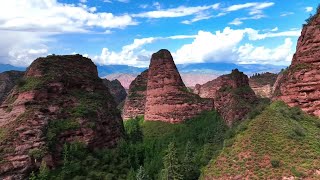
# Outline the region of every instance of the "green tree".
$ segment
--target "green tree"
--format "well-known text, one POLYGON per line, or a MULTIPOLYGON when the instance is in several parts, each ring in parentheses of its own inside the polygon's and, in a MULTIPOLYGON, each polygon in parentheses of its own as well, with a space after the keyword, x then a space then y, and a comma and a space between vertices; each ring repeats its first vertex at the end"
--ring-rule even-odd
POLYGON ((45 180, 49 179, 49 170, 47 166, 45 161, 42 161, 41 164, 39 171, 38 178, 40 180, 45 180))
POLYGON ((174 142, 171 142, 168 146, 168 148, 165 155, 163 160, 164 168, 162 171, 162 175, 161 176, 163 180, 179 180, 183 179, 183 175, 181 175, 180 171, 182 166, 178 158, 177 150, 174 142))
POLYGON ((140 166, 140 168, 138 170, 136 177, 137 180, 148 180, 149 178, 144 169, 143 166, 140 166))
POLYGON ((37 178, 34 172, 35 171, 32 171, 29 177, 29 180, 37 180, 37 178))
POLYGON ((187 180, 190 179, 197 179, 198 175, 197 168, 195 163, 195 159, 194 152, 192 150, 192 146, 190 141, 188 141, 186 145, 185 151, 184 154, 184 158, 182 162, 182 168, 183 172, 182 173, 184 177, 183 179, 187 180))
POLYGON ((133 168, 132 167, 127 175, 126 180, 136 180, 136 175, 133 168))

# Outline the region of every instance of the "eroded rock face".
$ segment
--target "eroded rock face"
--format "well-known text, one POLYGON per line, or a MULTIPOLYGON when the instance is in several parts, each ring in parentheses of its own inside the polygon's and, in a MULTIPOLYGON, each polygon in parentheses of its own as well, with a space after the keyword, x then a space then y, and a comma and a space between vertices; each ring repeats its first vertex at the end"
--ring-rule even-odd
POLYGON ((312 115, 320 117, 320 11, 318 8, 317 14, 313 16, 308 24, 304 25, 302 30, 301 35, 298 40, 296 51, 293 57, 292 63, 289 68, 282 73, 279 77, 275 86, 274 95, 274 99, 282 100, 290 106, 298 106, 304 111, 312 115))
POLYGON ((249 84, 252 89, 258 97, 265 98, 272 98, 273 86, 278 76, 279 75, 267 72, 265 73, 259 74, 253 75, 253 76, 249 78, 249 84))
POLYGON ((124 130, 120 113, 117 109, 114 101, 111 95, 98 76, 96 67, 91 60, 80 55, 68 56, 49 56, 45 58, 39 58, 32 63, 24 76, 23 81, 16 86, 13 91, 6 99, 0 109, 0 179, 25 179, 31 171, 37 169, 43 160, 50 167, 55 166, 61 162, 61 153, 64 144, 79 142, 91 149, 110 147, 114 147, 123 135, 124 130))
POLYGON ((24 72, 18 71, 9 71, 1 73, 0 74, 0 104, 1 104, 12 89, 17 83, 18 80, 23 76, 24 72))
POLYGON ((132 81, 129 87, 128 95, 125 101, 124 107, 123 110, 123 117, 126 121, 126 119, 134 118, 138 116, 143 116, 145 111, 145 107, 147 90, 148 72, 148 70, 145 70, 132 81))
POLYGON ((214 100, 214 104, 215 108, 220 114, 229 126, 230 126, 235 122, 244 118, 247 114, 252 108, 252 106, 257 102, 257 98, 254 92, 249 85, 249 80, 247 76, 241 72, 236 69, 230 74, 221 76, 214 80, 208 82, 203 85, 196 85, 194 92, 199 95, 203 98, 211 98, 214 100))
POLYGON ((107 79, 103 79, 103 83, 107 86, 112 96, 113 96, 116 103, 118 105, 126 99, 127 94, 125 89, 117 79, 111 81, 107 79))
POLYGON ((161 50, 152 55, 148 73, 147 92, 145 111, 145 120, 150 121, 162 121, 166 122, 175 123, 181 122, 189 118, 193 117, 206 110, 213 110, 213 104, 212 100, 199 98, 201 97, 188 91, 182 80, 174 62, 170 52, 167 50, 161 50))

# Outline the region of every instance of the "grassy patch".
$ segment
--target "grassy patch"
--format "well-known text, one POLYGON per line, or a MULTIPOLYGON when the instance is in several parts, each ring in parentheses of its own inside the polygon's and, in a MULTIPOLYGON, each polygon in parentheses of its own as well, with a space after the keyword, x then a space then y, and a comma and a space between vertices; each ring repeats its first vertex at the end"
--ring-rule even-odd
POLYGON ((18 89, 18 91, 23 92, 34 90, 40 89, 43 85, 44 84, 42 79, 39 77, 29 77, 21 79, 20 79, 17 85, 18 89))
POLYGON ((222 178, 233 177, 237 175, 242 175, 246 176, 250 173, 249 177, 260 176, 264 179, 272 179, 275 177, 291 176, 302 177, 298 174, 309 174, 307 173, 320 167, 320 140, 319 142, 320 133, 319 128, 315 125, 320 122, 317 118, 307 115, 295 108, 290 108, 282 102, 274 102, 263 111, 260 115, 256 116, 253 120, 242 123, 247 123, 247 127, 243 132, 230 133, 234 140, 232 147, 226 146, 218 158, 210 163, 205 170, 204 175, 216 178, 222 178), (234 157, 240 158, 236 161, 234 157))

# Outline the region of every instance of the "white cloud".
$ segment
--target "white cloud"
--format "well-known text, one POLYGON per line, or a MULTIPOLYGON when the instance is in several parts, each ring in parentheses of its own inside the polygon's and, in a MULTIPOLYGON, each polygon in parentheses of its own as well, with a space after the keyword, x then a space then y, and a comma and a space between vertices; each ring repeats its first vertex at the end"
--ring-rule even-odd
POLYGON ((235 25, 237 25, 235 26, 243 24, 243 21, 246 20, 252 19, 255 20, 260 19, 264 17, 265 17, 265 15, 259 14, 249 17, 236 18, 228 24, 235 25))
POLYGON ((151 52, 149 52, 141 48, 145 45, 149 44, 155 41, 158 38, 151 37, 149 38, 135 39, 133 43, 129 45, 127 45, 123 47, 121 52, 117 53, 118 52, 111 51, 107 48, 103 48, 101 54, 98 56, 94 56, 93 59, 96 63, 105 65, 110 64, 121 64, 139 66, 145 66, 149 63, 148 62, 151 52))
POLYGON ((313 7, 305 7, 305 11, 308 12, 312 12, 313 11, 313 7))
POLYGON ((153 53, 142 48, 146 45, 154 42, 158 40, 169 39, 175 40, 178 39, 188 39, 196 37, 193 35, 174 35, 176 36, 162 37, 153 37, 138 39, 134 39, 133 43, 122 47, 122 50, 119 52, 111 51, 107 48, 103 48, 101 54, 98 56, 94 56, 93 59, 96 63, 104 65, 113 64, 118 64, 131 65, 140 67, 145 67, 149 64, 150 56, 153 53))
POLYGON ((154 2, 152 5, 158 10, 162 9, 161 8, 161 4, 158 2, 154 2))
POLYGON ((77 5, 60 3, 55 0, 11 0, 9 1, 5 1, 0 7, 0 11, 2 14, 0 17, 0 29, 13 30, 25 31, 56 32, 86 32, 95 27, 107 29, 114 28, 123 28, 128 26, 138 24, 127 14, 117 16, 111 13, 104 12, 94 13, 97 9, 94 7, 88 7, 83 4, 77 5))
POLYGON ((229 12, 237 11, 242 9, 246 9, 249 8, 249 14, 252 15, 258 14, 262 14, 262 10, 269 7, 273 6, 275 4, 272 2, 263 2, 259 3, 249 3, 233 5, 228 7, 224 9, 224 11, 229 12))
POLYGON ((300 36, 301 32, 301 30, 294 30, 279 32, 270 32, 262 34, 259 34, 259 31, 258 31, 251 29, 247 29, 248 37, 249 35, 249 40, 261 40, 266 38, 281 37, 296 37, 300 36))
POLYGON ((209 19, 213 17, 213 15, 210 15, 206 13, 200 13, 195 16, 195 17, 190 20, 185 20, 180 23, 187 24, 191 24, 198 21, 209 19))
POLYGON ((237 51, 238 55, 239 53, 238 59, 239 63, 247 64, 250 63, 257 63, 261 64, 268 63, 272 62, 272 64, 282 64, 289 63, 291 60, 293 55, 292 48, 293 44, 290 38, 286 38, 283 44, 279 46, 272 49, 264 47, 264 46, 255 47, 251 44, 246 44, 242 46, 241 45, 237 51))
POLYGON ((218 31, 214 34, 210 33, 212 32, 199 31, 195 39, 191 44, 185 44, 172 55, 175 57, 175 62, 179 64, 180 63, 202 62, 215 61, 220 61, 227 60, 231 61, 235 59, 233 51, 243 38, 246 31, 244 30, 233 30, 228 27, 222 31, 218 31))
POLYGON ((97 11, 96 7, 89 7, 84 4, 67 4, 61 3, 55 0, 11 0, 2 2, 0 9, 1 14, 0 19, 0 63, 9 63, 18 66, 27 66, 36 58, 47 54, 50 48, 46 45, 53 35, 68 33, 81 33, 93 31, 93 28, 98 27, 102 33, 106 34, 111 33, 110 29, 119 28, 124 28, 130 25, 134 25, 137 23, 127 14, 117 16, 111 13, 104 12, 94 13, 97 11))
POLYGON ((300 30, 292 31, 276 32, 272 31, 260 34, 259 31, 249 28, 235 30, 227 27, 222 31, 217 31, 214 33, 204 31, 200 31, 195 35, 179 35, 164 37, 152 37, 139 39, 135 39, 133 43, 123 47, 121 52, 117 52, 111 51, 107 48, 103 48, 102 53, 92 59, 99 64, 122 64, 145 67, 149 64, 149 60, 152 53, 153 52, 145 50, 144 46, 155 42, 159 40, 172 39, 170 40, 189 39, 194 39, 191 43, 182 45, 179 49, 172 53, 176 64, 209 62, 226 62, 226 61, 238 63, 264 63, 275 64, 273 63, 286 64, 292 59, 292 43, 291 39, 287 38, 284 44, 274 48, 267 48, 263 46, 256 47, 252 44, 241 45, 245 37, 252 41, 262 40, 263 39, 277 37, 296 37, 300 35, 300 30))
POLYGON ((291 12, 284 12, 279 16, 283 17, 290 16, 288 15, 293 15, 295 13, 291 12))
POLYGON ((81 3, 86 3, 88 1, 86 0, 80 0, 81 3))
POLYGON ((273 32, 275 32, 279 30, 278 27, 276 27, 270 30, 273 32))
POLYGON ((180 17, 192 15, 199 13, 206 10, 213 9, 218 9, 219 5, 219 3, 217 3, 212 5, 206 6, 202 6, 188 7, 182 6, 175 8, 168 9, 162 10, 151 11, 135 14, 131 15, 134 17, 147 18, 167 18, 180 17))

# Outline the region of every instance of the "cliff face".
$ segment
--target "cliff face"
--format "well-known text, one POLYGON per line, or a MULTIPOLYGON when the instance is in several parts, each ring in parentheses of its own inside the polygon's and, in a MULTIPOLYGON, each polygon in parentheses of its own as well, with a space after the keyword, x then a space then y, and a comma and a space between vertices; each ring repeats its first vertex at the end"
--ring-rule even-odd
POLYGON ((249 84, 252 89, 258 97, 265 98, 270 98, 272 97, 273 87, 278 75, 276 74, 271 73, 267 72, 268 73, 257 74, 249 78, 249 84))
POLYGON ((320 49, 320 11, 318 8, 317 14, 314 15, 306 25, 304 25, 301 35, 298 40, 296 51, 293 57, 292 63, 289 68, 282 73, 279 77, 275 86, 274 99, 279 99, 284 101, 290 106, 298 106, 304 111, 310 114, 320 117, 320 49))
POLYGON ((127 94, 125 89, 117 79, 115 80, 110 81, 107 79, 103 79, 103 84, 107 86, 112 96, 113 96, 116 103, 118 105, 126 99, 127 94))
POLYGON ((17 83, 19 79, 23 76, 24 72, 18 71, 9 71, 1 73, 0 74, 0 104, 1 104, 12 89, 17 83))
POLYGON ((148 73, 147 92, 146 104, 145 109, 145 120, 156 121, 161 121, 173 123, 177 123, 183 121, 196 115, 204 111, 213 109, 213 104, 212 100, 207 99, 203 99, 196 95, 188 91, 182 80, 171 55, 168 50, 161 50, 152 55, 148 73))
POLYGON ((124 107, 123 110, 123 117, 124 119, 128 119, 133 118, 139 116, 143 116, 145 111, 145 107, 147 90, 148 72, 148 70, 145 70, 132 81, 129 87, 128 95, 125 101, 124 107))
POLYGON ((196 85, 194 92, 204 98, 213 98, 214 102, 215 109, 219 112, 228 125, 230 126, 236 121, 243 119, 252 108, 252 106, 256 103, 257 99, 255 94, 249 85, 249 80, 247 76, 241 72, 236 69, 230 74, 221 76, 214 80, 210 81, 203 85, 196 85))
POLYGON ((85 144, 88 148, 92 149, 115 146, 120 138, 123 136, 123 126, 121 116, 111 95, 98 76, 96 67, 90 59, 77 55, 70 56, 49 56, 45 58, 39 58, 32 63, 25 74, 22 80, 14 89, 2 105, 0 111, 0 179, 21 179, 26 178, 31 171, 38 168, 41 161, 45 161, 48 166, 52 167, 60 163, 61 157, 61 152, 65 143, 70 143, 79 142, 85 144))

